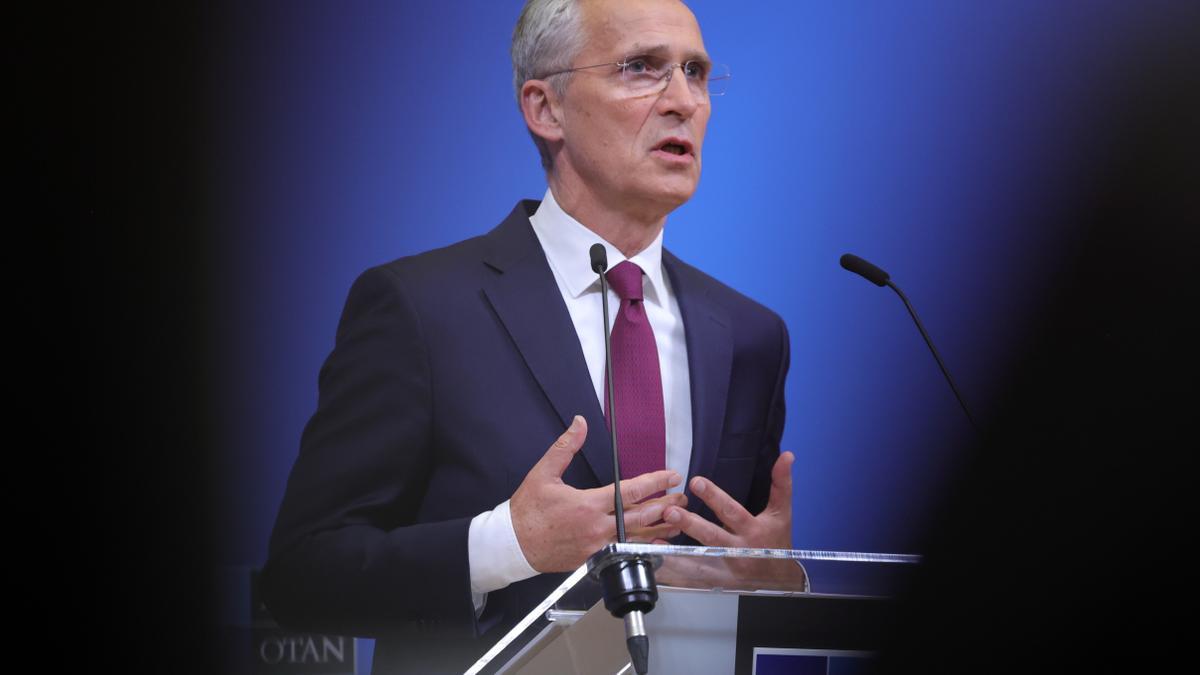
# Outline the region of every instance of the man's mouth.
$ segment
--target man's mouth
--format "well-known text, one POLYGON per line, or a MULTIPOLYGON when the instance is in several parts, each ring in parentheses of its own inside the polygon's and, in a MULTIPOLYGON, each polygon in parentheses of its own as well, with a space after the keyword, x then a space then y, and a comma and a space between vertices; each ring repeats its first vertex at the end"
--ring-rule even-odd
POLYGON ((668 138, 655 147, 655 149, 674 155, 679 156, 690 155, 692 152, 692 144, 685 139, 677 138, 668 138))

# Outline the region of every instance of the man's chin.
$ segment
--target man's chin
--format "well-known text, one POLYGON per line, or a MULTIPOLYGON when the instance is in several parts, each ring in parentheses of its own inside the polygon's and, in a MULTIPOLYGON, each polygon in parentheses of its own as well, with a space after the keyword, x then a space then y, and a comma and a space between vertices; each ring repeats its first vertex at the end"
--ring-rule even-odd
POLYGON ((691 199, 695 192, 697 186, 693 181, 685 185, 665 186, 655 194, 655 200, 672 210, 676 209, 691 199))
POLYGON ((699 180, 698 171, 693 170, 683 171, 677 170, 673 171, 663 171, 651 175, 645 185, 645 191, 653 193, 656 198, 666 201, 674 201, 681 204, 691 198, 696 191, 699 180))

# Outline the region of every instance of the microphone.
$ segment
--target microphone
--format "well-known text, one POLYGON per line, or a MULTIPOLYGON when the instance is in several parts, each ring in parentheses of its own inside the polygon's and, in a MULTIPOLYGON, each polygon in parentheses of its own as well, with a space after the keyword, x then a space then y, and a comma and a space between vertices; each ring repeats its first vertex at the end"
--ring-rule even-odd
POLYGON ((846 253, 840 257, 840 265, 845 269, 861 276, 876 285, 882 287, 886 285, 894 290, 901 299, 915 323, 965 414, 970 424, 977 434, 982 435, 963 398, 928 334, 913 307, 904 293, 890 279, 890 275, 882 269, 864 259, 850 253, 846 253))
MULTIPOLYGON (((652 562, 648 558, 636 555, 610 554, 603 550, 592 557, 600 562, 599 576, 604 592, 605 606, 615 618, 623 618, 627 645, 637 675, 645 675, 648 671, 649 642, 644 623, 644 614, 654 608, 657 598, 652 562)), ((626 543, 623 503, 620 488, 620 467, 616 426, 616 408, 610 334, 609 328, 608 283, 605 274, 608 267, 606 248, 597 242, 589 250, 591 269, 599 275, 601 290, 608 410, 608 420, 612 450, 614 477, 614 507, 618 543, 626 543)))
POLYGON ((847 253, 840 258, 840 263, 843 268, 860 275, 880 287, 884 286, 890 279, 890 275, 883 270, 869 262, 855 255, 847 253))
POLYGON ((594 244, 589 250, 589 254, 592 268, 595 273, 603 275, 607 268, 607 256, 605 247, 600 244, 594 244))
POLYGON ((591 269, 599 275, 601 289, 606 376, 608 407, 609 412, 608 419, 612 450, 614 473, 614 506, 618 543, 626 543, 626 536, 623 515, 623 502, 620 490, 620 474, 616 427, 614 380, 612 366, 610 333, 608 328, 610 324, 608 298, 608 283, 605 273, 608 266, 606 249, 602 244, 596 243, 589 250, 591 269))

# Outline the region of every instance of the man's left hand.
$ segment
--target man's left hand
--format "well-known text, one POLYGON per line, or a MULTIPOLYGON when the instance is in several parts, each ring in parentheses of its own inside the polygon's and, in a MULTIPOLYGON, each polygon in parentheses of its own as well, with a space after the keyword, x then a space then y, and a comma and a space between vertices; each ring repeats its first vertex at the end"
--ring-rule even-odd
POLYGON ((753 516, 739 503, 710 480, 697 476, 690 483, 691 491, 705 503, 721 521, 723 528, 697 515, 675 505, 664 510, 664 522, 678 528, 701 544, 707 546, 791 549, 792 480, 790 471, 795 457, 792 452, 783 452, 773 466, 771 477, 772 483, 767 506, 759 515, 753 516))

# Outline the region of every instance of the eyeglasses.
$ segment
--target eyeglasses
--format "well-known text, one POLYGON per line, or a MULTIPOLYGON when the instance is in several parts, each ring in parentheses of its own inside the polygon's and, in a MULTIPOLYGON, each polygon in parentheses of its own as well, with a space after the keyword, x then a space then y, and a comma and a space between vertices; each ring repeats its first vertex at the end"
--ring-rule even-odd
POLYGON ((705 61, 694 60, 683 63, 671 63, 662 58, 648 55, 629 56, 618 62, 603 63, 561 70, 543 75, 539 79, 545 79, 554 76, 583 70, 606 67, 614 67, 618 70, 622 87, 632 96, 641 96, 661 93, 665 90, 677 68, 685 75, 688 86, 694 97, 706 99, 710 96, 719 96, 725 93, 731 74, 728 66, 723 64, 712 64, 705 61))

